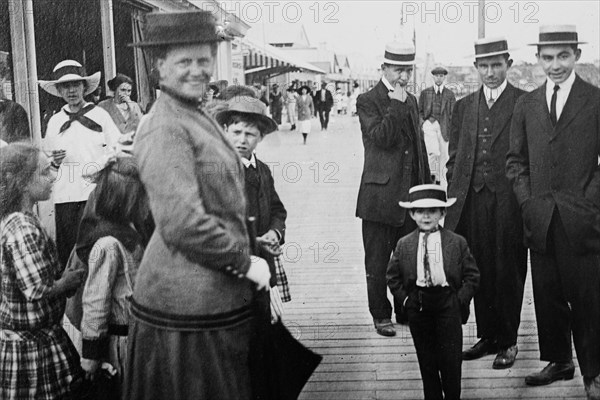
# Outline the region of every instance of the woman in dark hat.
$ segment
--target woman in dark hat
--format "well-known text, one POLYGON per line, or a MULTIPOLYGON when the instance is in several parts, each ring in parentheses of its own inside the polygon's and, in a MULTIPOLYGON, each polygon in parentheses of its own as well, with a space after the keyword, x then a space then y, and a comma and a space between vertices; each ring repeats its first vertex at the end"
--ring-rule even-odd
POLYGON ((307 85, 303 85, 299 90, 300 95, 296 102, 297 115, 299 127, 303 137, 303 144, 306 144, 307 137, 311 130, 311 120, 314 113, 314 107, 310 89, 307 85))
POLYGON ((123 399, 248 399, 252 397, 248 359, 253 317, 251 306, 254 290, 268 289, 270 276, 268 265, 264 259, 249 256, 250 245, 246 222, 246 202, 244 193, 243 166, 235 149, 226 139, 220 126, 199 107, 199 101, 208 88, 215 62, 219 40, 214 18, 209 12, 147 13, 143 41, 134 44, 151 52, 162 93, 137 131, 135 153, 139 166, 141 179, 147 191, 156 228, 149 242, 139 268, 131 303, 132 317, 129 327, 128 360, 123 399))
POLYGON ((142 116, 142 112, 138 104, 131 100, 131 95, 133 86, 133 82, 131 78, 123 74, 118 73, 115 77, 107 82, 108 87, 114 94, 112 98, 101 101, 98 105, 108 112, 122 134, 127 134, 135 131, 142 116))

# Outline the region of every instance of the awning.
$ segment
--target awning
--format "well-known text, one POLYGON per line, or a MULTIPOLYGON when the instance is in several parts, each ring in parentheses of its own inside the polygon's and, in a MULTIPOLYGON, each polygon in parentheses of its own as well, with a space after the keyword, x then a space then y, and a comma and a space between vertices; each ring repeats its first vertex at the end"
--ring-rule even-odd
POLYGON ((306 71, 325 75, 325 71, 303 60, 299 60, 294 56, 287 53, 271 45, 258 43, 247 37, 242 38, 242 48, 244 52, 244 64, 245 74, 257 73, 258 72, 266 74, 278 74, 288 72, 306 71))

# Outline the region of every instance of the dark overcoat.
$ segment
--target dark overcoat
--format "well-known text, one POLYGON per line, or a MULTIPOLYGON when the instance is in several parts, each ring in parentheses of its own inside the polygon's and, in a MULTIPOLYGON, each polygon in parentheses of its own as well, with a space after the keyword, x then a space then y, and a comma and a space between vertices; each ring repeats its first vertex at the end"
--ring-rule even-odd
MULTIPOLYGON (((456 101, 454 93, 448 88, 444 87, 442 94, 441 112, 439 121, 442 136, 447 142, 449 139, 449 132, 453 109, 455 105, 456 101)), ((421 92, 419 99, 419 112, 421 120, 426 120, 432 113, 435 94, 434 88, 433 86, 425 89, 421 92)))
POLYGON ((364 166, 358 195, 356 216, 364 220, 383 223, 393 226, 403 226, 406 216, 406 210, 400 207, 398 201, 408 201, 408 191, 414 183, 430 183, 430 174, 423 137, 420 133, 417 101, 414 95, 409 93, 406 102, 389 99, 387 87, 380 81, 372 90, 357 97, 357 109, 361 127, 364 150, 364 166), (418 171, 414 171, 415 164, 419 166, 418 171), (417 182, 412 181, 415 176, 417 182))
MULTIPOLYGON (((479 101, 483 88, 465 97, 457 102, 454 110, 450 132, 449 151, 449 160, 447 164, 448 196, 457 198, 456 203, 449 208, 443 225, 450 230, 455 230, 459 222, 471 184, 477 145, 479 101)), ((494 105, 495 115, 492 131, 491 157, 493 178, 496 183, 496 194, 500 201, 506 202, 508 206, 499 208, 506 211, 507 215, 499 216, 498 219, 509 218, 516 219, 517 226, 521 226, 520 211, 510 183, 505 175, 506 155, 509 147, 510 125, 514 106, 518 98, 526 92, 508 84, 494 105)))
POLYGON ((542 254, 546 250, 548 229, 556 206, 570 244, 576 252, 581 254, 590 253, 600 253, 600 90, 577 76, 556 126, 552 126, 546 98, 546 83, 539 88, 521 97, 516 104, 511 126, 510 145, 507 162, 507 175, 512 184, 523 213, 525 245, 542 254))

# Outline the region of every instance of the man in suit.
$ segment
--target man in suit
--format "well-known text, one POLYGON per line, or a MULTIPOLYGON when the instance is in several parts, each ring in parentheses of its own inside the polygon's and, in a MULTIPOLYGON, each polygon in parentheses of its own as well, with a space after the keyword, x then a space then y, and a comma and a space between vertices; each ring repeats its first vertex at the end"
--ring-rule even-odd
POLYGON ((318 113, 321 125, 321 130, 327 130, 329 121, 329 115, 333 105, 333 97, 331 92, 327 88, 327 83, 322 81, 321 85, 321 89, 316 92, 314 97, 315 103, 315 107, 318 113))
MULTIPOLYGON (((408 199, 408 189, 418 184, 429 183, 430 175, 424 143, 420 133, 417 100, 406 89, 412 73, 415 57, 415 49, 413 43, 396 43, 387 44, 382 69, 383 75, 379 83, 370 91, 360 95, 357 100, 357 110, 361 127, 364 150, 364 167, 358 195, 356 216, 362 219, 362 229, 369 308, 377 332, 384 336, 394 336, 396 332, 391 321, 392 307, 387 297, 386 270, 392 252, 398 240, 415 229, 416 225, 406 214, 406 209, 401 208, 397 202, 408 199)), ((396 320, 400 323, 401 304, 395 304, 396 320)))
POLYGON ((507 175, 511 181, 523 215, 525 243, 530 249, 534 296, 541 360, 550 362, 541 372, 528 375, 525 382, 530 385, 544 385, 560 379, 572 379, 574 372, 571 341, 572 333, 579 364, 589 399, 600 399, 600 165, 600 89, 584 82, 573 70, 581 54, 576 28, 572 25, 541 26, 537 48, 537 58, 548 78, 541 87, 521 97, 515 106, 510 135, 510 148, 507 158, 507 175))
POLYGON ((492 365, 495 370, 513 366, 518 351, 517 340, 527 267, 527 252, 522 239, 522 222, 517 201, 505 173, 506 155, 509 147, 510 123, 515 103, 524 92, 511 85, 506 78, 507 72, 513 62, 508 53, 507 41, 503 38, 479 39, 475 44, 475 66, 483 83, 480 89, 458 101, 454 110, 450 134, 448 171, 449 195, 457 198, 457 203, 449 209, 444 226, 466 237, 481 273, 480 289, 474 298, 478 342, 471 348, 463 352, 463 360, 474 360, 489 354, 497 353, 492 365))
POLYGON ((434 180, 445 188, 448 186, 444 172, 448 158, 448 134, 454 105, 456 101, 454 93, 444 85, 444 81, 448 73, 447 69, 442 66, 437 66, 431 71, 434 81, 434 85, 423 90, 420 95, 419 100, 419 113, 422 121, 424 121, 422 126, 424 138, 429 158, 429 166, 434 180))

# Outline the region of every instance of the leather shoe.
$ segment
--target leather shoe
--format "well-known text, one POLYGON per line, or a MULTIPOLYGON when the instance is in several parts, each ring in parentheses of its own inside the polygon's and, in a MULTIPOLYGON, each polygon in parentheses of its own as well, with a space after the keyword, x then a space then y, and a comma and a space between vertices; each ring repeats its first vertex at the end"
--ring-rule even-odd
POLYGON ((492 365, 493 369, 504 369, 512 367, 515 361, 516 357, 518 353, 518 348, 516 344, 505 349, 500 351, 497 355, 492 365))
POLYGON ((467 350, 462 352, 462 360, 473 360, 478 359, 486 355, 493 354, 498 351, 496 343, 493 342, 489 339, 481 338, 474 346, 467 350))
POLYGON ((575 369, 572 361, 565 363, 550 362, 541 372, 528 375, 525 379, 526 385, 535 386, 547 385, 557 380, 569 380, 573 378, 575 369))
POLYGON ((588 400, 600 400, 600 374, 594 378, 588 378, 584 377, 584 385, 588 400))
POLYGON ((396 329, 395 331, 392 321, 391 323, 391 319, 387 318, 388 319, 374 319, 374 323, 376 330, 378 334, 384 336, 391 337, 396 335, 396 329))

